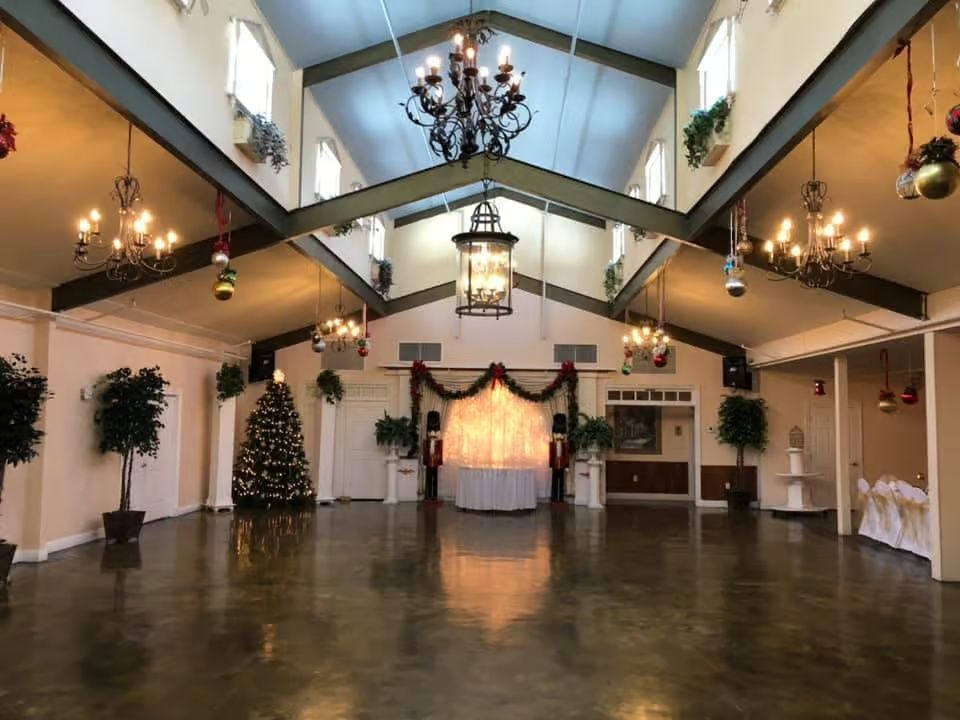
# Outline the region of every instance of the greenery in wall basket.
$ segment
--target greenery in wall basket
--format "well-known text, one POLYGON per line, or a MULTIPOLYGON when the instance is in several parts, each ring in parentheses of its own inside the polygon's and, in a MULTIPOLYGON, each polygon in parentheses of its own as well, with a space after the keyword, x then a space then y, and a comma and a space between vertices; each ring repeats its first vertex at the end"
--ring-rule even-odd
POLYGON ((391 288, 394 282, 392 261, 386 259, 375 260, 377 267, 377 272, 373 284, 374 290, 385 298, 388 297, 391 288))
POLYGON ((115 452, 122 456, 121 494, 119 511, 130 511, 132 474, 136 454, 157 458, 159 447, 159 431, 164 427, 161 418, 167 403, 163 390, 169 384, 163 377, 157 366, 150 368, 142 368, 136 373, 126 366, 108 374, 101 383, 103 387, 94 419, 100 434, 99 448, 102 453, 115 452))
POLYGON ((252 122, 250 140, 251 149, 264 161, 268 159, 274 171, 278 173, 289 164, 287 143, 282 132, 275 122, 260 113, 251 117, 252 122))
POLYGON ((338 225, 333 226, 334 235, 338 237, 343 237, 360 228, 360 224, 355 220, 351 220, 338 225))
POLYGON ((583 449, 589 449, 594 446, 599 450, 607 450, 612 448, 614 438, 613 429, 604 417, 589 417, 584 414, 580 414, 581 422, 569 433, 569 439, 574 448, 583 449))
POLYGON ((406 448, 412 446, 414 435, 414 427, 410 417, 391 417, 385 412, 384 417, 377 420, 375 427, 375 434, 377 445, 383 447, 406 448))
POLYGON ((231 398, 241 395, 245 389, 244 373, 240 365, 228 363, 224 362, 221 367, 216 376, 217 397, 219 402, 222 403, 231 398))
MULTIPOLYGON (((14 354, 8 357, 0 356, 0 500, 2 496, 5 469, 8 464, 14 466, 28 462, 37 456, 37 447, 45 434, 36 428, 43 403, 52 396, 48 389, 47 379, 35 368, 29 366, 22 355, 14 354)), ((5 575, 0 575, 0 586, 5 580, 5 575)))
POLYGON ((334 405, 343 399, 345 392, 343 384, 337 373, 332 370, 327 369, 320 372, 316 379, 316 383, 318 391, 328 404, 334 405))
POLYGON ((719 443, 735 447, 737 452, 736 465, 737 470, 735 484, 731 491, 741 497, 740 505, 748 505, 753 490, 745 485, 743 474, 745 449, 749 447, 761 452, 765 451, 768 443, 768 426, 765 400, 758 398, 750 398, 739 395, 729 395, 724 398, 718 410, 718 422, 716 436, 719 443))
POLYGON ((721 97, 709 110, 696 110, 691 114, 689 123, 683 128, 684 144, 688 166, 692 169, 698 169, 702 166, 710 150, 710 138, 715 133, 722 133, 726 127, 731 109, 730 101, 725 97, 721 97))
POLYGON ((615 261, 611 261, 606 267, 604 271, 604 292, 609 306, 612 307, 619 293, 623 286, 623 263, 622 258, 615 261))

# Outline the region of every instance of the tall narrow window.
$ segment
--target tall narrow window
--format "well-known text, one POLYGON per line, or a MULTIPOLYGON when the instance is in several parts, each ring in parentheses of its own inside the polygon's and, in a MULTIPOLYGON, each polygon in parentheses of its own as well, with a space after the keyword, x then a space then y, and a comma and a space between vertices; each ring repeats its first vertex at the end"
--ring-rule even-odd
POLYGON ((645 201, 659 205, 665 198, 665 162, 664 143, 659 140, 651 144, 644 170, 645 184, 645 201))
POLYGON ((228 86, 228 93, 244 110, 252 115, 262 115, 270 119, 272 112, 273 87, 276 68, 267 46, 266 34, 260 24, 234 18, 231 22, 231 41, 228 86))
POLYGON ((618 261, 625 253, 626 226, 622 223, 616 222, 613 227, 613 233, 612 260, 614 262, 618 261))
POLYGON ((370 221, 369 238, 369 253, 375 260, 382 260, 385 256, 385 228, 382 222, 379 218, 375 217, 370 221))
POLYGON ((734 32, 735 24, 731 18, 725 18, 717 23, 709 37, 704 53, 698 66, 700 82, 700 105, 702 109, 708 109, 719 99, 731 93, 735 88, 735 41, 734 32))
POLYGON ((340 182, 341 164, 332 141, 328 139, 321 139, 317 141, 316 149, 315 194, 318 199, 329 199, 340 195, 340 182))

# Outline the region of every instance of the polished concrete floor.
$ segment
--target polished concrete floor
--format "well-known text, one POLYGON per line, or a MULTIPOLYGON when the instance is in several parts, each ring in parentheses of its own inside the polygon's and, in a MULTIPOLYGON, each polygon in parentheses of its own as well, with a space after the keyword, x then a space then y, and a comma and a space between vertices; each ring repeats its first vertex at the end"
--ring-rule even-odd
POLYGON ((649 718, 960 718, 960 588, 932 583, 925 561, 854 541, 839 542, 827 521, 785 521, 757 515, 733 524, 725 514, 683 507, 637 506, 500 516, 355 503, 301 514, 193 515, 146 527, 139 548, 89 545, 56 555, 44 566, 15 566, 12 585, 0 600, 0 718, 77 718, 314 720, 529 719, 645 720, 649 718))

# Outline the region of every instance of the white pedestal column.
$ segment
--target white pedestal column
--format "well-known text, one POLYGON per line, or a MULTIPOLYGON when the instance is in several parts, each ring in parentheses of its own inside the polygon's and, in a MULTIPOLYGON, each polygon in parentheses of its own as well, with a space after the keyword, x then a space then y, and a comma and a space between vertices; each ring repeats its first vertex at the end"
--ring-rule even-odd
POLYGON ((328 403, 325 399, 321 399, 319 445, 316 482, 316 504, 329 504, 334 502, 334 477, 335 459, 334 448, 336 432, 337 405, 328 403))
POLYGON ((388 452, 386 459, 387 480, 385 497, 382 504, 398 504, 398 472, 398 456, 396 448, 391 448, 388 452))
POLYGON ((586 461, 576 460, 571 463, 573 475, 575 505, 586 506, 589 504, 589 467, 586 461))
POLYGON ((948 332, 930 333, 924 335, 924 347, 927 432, 927 448, 931 574, 934 579, 941 581, 960 581, 960 523, 956 522, 960 514, 960 445, 957 441, 960 429, 960 335, 948 332))
POLYGON ((852 535, 852 512, 850 486, 849 395, 847 357, 838 355, 834 360, 835 442, 837 509, 837 531, 839 535, 852 535))
POLYGON ((600 483, 602 462, 599 458, 597 452, 591 452, 588 462, 589 474, 589 502, 588 507, 591 509, 603 509, 603 504, 601 500, 600 483))
POLYGON ((211 455, 208 485, 208 495, 205 505, 207 509, 215 512, 232 510, 234 506, 232 499, 232 483, 236 412, 236 398, 230 398, 220 403, 215 399, 212 417, 211 438, 211 455))

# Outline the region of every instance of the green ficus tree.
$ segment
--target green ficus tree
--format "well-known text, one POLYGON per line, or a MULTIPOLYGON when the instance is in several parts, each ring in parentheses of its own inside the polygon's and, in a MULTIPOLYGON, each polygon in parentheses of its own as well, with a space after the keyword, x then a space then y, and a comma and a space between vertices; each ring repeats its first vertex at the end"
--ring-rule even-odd
POLYGON ((750 398, 739 395, 730 395, 723 398, 718 411, 718 424, 716 434, 717 439, 720 443, 734 447, 737 452, 736 460, 737 474, 737 490, 743 490, 743 473, 745 449, 749 447, 760 452, 765 451, 768 443, 768 426, 765 400, 758 398, 750 398))
POLYGON ((164 427, 161 418, 167 403, 163 389, 170 384, 163 378, 158 366, 150 368, 142 368, 135 373, 130 368, 124 367, 109 373, 102 382, 103 389, 99 397, 99 406, 94 418, 100 434, 99 448, 102 453, 115 452, 121 455, 122 465, 120 511, 130 510, 132 473, 136 454, 153 457, 157 457, 159 449, 159 431, 164 427))
POLYGON ((0 356, 0 500, 2 500, 6 465, 14 466, 28 462, 38 455, 37 447, 45 434, 34 426, 39 419, 43 403, 52 396, 48 389, 47 379, 35 368, 30 366, 22 355, 14 354, 8 357, 0 356))

